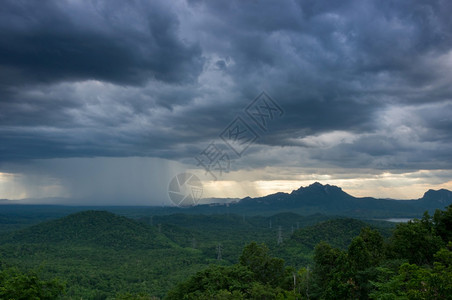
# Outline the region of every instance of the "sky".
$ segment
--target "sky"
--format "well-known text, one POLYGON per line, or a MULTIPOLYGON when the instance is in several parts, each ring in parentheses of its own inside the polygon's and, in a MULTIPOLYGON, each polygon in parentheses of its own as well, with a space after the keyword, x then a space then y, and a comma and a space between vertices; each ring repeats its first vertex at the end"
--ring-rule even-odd
POLYGON ((452 188, 452 2, 446 0, 262 1, 159 1, 3 0, 0 10, 0 199, 34 199, 35 203, 142 205, 172 205, 168 195, 169 182, 179 173, 195 174, 202 183, 204 197, 231 197, 260 196, 280 191, 288 192, 316 181, 339 186, 352 195, 404 199, 419 199, 427 189, 452 188))

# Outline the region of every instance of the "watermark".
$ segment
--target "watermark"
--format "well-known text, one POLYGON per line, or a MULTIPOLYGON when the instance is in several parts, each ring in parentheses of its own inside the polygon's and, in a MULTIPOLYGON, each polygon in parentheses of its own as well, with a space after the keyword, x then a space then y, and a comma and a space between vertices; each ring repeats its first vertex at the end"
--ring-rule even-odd
MULTIPOLYGON (((276 101, 263 91, 236 116, 224 129, 219 135, 220 141, 216 144, 214 140, 202 151, 194 157, 198 167, 202 167, 207 175, 209 175, 215 181, 225 173, 230 172, 231 162, 231 157, 239 158, 255 143, 260 139, 260 133, 268 132, 270 123, 284 114, 283 110, 276 101)), ((188 173, 181 173, 174 177, 171 181, 168 188, 168 193, 171 200, 176 206, 192 206, 197 205, 202 195, 203 187, 201 181, 194 174, 188 173)))
POLYGON ((203 190, 203 186, 200 180, 196 175, 189 173, 180 173, 174 177, 170 182, 168 188, 168 193, 171 200, 176 206, 192 206, 197 205, 202 196, 203 190))
POLYGON ((240 117, 236 117, 223 131, 220 135, 220 137, 229 148, 233 150, 236 155, 240 157, 259 137, 259 135, 240 117))
MULTIPOLYGON (((231 154, 239 158, 260 138, 259 131, 264 133, 268 131, 270 123, 284 114, 283 109, 267 93, 263 91, 250 103, 244 109, 242 114, 237 115, 219 135, 222 143, 233 152, 231 154)), ((231 164, 230 155, 219 145, 212 142, 194 158, 198 161, 197 166, 203 167, 206 172, 216 181, 223 173, 229 172, 231 164)))
POLYGON ((217 178, 215 174, 217 173, 221 176, 225 172, 229 172, 230 166, 230 156, 221 149, 212 141, 199 155, 194 158, 198 161, 197 166, 202 166, 206 172, 206 174, 209 174, 216 179, 217 178))
POLYGON ((267 131, 269 122, 274 120, 275 118, 280 117, 285 113, 280 106, 267 94, 263 91, 259 96, 254 99, 254 101, 249 104, 245 109, 246 114, 264 131, 267 131))

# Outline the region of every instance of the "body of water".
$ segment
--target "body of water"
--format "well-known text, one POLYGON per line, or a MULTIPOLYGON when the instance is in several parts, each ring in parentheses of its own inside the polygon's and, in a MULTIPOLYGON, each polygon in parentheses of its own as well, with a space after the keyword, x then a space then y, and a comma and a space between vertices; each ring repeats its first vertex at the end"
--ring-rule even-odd
POLYGON ((386 221, 393 222, 402 223, 406 223, 411 220, 413 219, 411 218, 389 218, 387 219, 383 219, 386 221))

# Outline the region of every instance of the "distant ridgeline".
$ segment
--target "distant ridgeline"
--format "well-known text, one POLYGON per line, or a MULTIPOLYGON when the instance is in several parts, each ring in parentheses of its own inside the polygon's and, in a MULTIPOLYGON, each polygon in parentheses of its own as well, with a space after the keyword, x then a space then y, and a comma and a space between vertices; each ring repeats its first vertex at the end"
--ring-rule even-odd
POLYGON ((452 192, 445 189, 427 191, 421 199, 411 200, 380 199, 369 197, 354 197, 345 192, 339 187, 331 185, 323 185, 317 182, 306 187, 302 187, 289 193, 280 192, 262 197, 251 198, 247 197, 240 200, 222 199, 217 198, 203 199, 200 203, 208 201, 216 201, 217 203, 204 204, 190 207, 179 207, 171 206, 161 207, 145 206, 141 207, 131 206, 74 206, 52 205, 16 205, 21 201, 10 201, 6 200, 0 202, 0 223, 8 223, 12 227, 11 218, 14 214, 14 220, 22 216, 21 224, 33 224, 37 220, 52 219, 70 214, 79 211, 93 209, 106 210, 127 216, 134 217, 153 215, 165 215, 177 213, 190 214, 229 214, 270 216, 276 213, 291 212, 306 216, 314 214, 338 215, 365 219, 408 218, 421 217, 425 210, 432 214, 437 209, 443 209, 452 203, 452 192))
POLYGON ((226 205, 200 205, 189 209, 198 212, 212 212, 221 213, 226 211, 245 214, 264 215, 273 214, 277 212, 289 211, 305 215, 317 213, 341 215, 348 216, 369 218, 410 217, 418 217, 422 215, 424 211, 428 211, 432 213, 437 209, 443 209, 452 203, 452 192, 448 190, 442 189, 437 191, 433 190, 427 191, 422 198, 415 200, 404 200, 378 199, 370 197, 357 198, 350 195, 343 191, 340 187, 329 185, 323 185, 317 182, 307 187, 302 187, 289 193, 277 193, 261 197, 253 198, 247 197, 237 202, 226 205))

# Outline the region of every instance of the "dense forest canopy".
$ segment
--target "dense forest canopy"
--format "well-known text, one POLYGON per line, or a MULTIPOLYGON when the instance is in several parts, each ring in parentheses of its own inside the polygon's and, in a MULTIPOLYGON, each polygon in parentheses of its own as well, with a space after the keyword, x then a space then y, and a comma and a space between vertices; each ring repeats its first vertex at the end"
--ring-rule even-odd
POLYGON ((388 223, 318 215, 304 216, 293 214, 278 214, 270 217, 226 215, 172 215, 133 219, 102 211, 84 211, 17 230, 5 231, 0 238, 0 299, 7 299, 193 299, 452 299, 452 205, 443 210, 438 210, 431 216, 426 212, 421 218, 392 226, 388 223))

